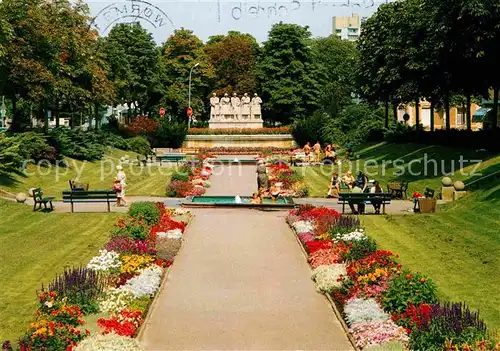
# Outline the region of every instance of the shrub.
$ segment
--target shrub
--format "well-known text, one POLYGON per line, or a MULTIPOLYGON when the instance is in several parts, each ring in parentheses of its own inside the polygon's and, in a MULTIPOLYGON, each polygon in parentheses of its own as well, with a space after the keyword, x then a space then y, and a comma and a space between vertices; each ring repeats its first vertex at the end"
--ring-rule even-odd
POLYGON ((317 111, 311 116, 295 121, 292 128, 292 135, 298 145, 302 147, 308 142, 314 143, 319 140, 321 144, 325 144, 326 141, 323 135, 323 128, 327 123, 329 119, 328 115, 322 112, 317 111))
POLYGON ((146 138, 138 136, 138 137, 131 138, 127 140, 128 146, 130 150, 139 154, 143 155, 147 155, 151 154, 151 146, 149 142, 146 138))
POLYGON ((33 160, 36 162, 40 160, 48 160, 52 162, 56 160, 58 157, 56 149, 48 144, 47 137, 42 134, 32 132, 23 133, 16 136, 19 140, 19 152, 23 159, 28 160, 33 160))
POLYGON ((370 255, 371 254, 376 251, 376 241, 370 238, 366 237, 359 240, 351 241, 351 248, 347 253, 345 257, 346 261, 355 261, 370 255))
POLYGON ((92 132, 87 132, 80 130, 74 130, 64 127, 58 127, 60 128, 55 128, 49 131, 50 138, 49 143, 53 145, 59 153, 65 156, 80 160, 89 160, 87 161, 99 160, 103 157, 105 145, 103 145, 98 135, 92 132))
POLYGON ((394 278, 389 284, 388 289, 383 292, 381 301, 382 305, 387 312, 401 314, 412 304, 417 305, 424 303, 431 304, 437 302, 436 291, 436 287, 433 281, 418 273, 412 274, 408 272, 403 272, 402 274, 394 278))
POLYGON ((158 224, 160 218, 161 212, 160 208, 154 203, 150 202, 135 202, 130 205, 129 210, 129 215, 136 219, 143 218, 144 222, 149 225, 153 225, 158 224))
POLYGON ((194 187, 192 183, 190 182, 181 181, 177 180, 172 180, 168 185, 166 191, 167 196, 170 197, 184 197, 188 194, 193 191, 194 187))
POLYGON ((119 218, 117 223, 111 232, 112 237, 128 237, 134 240, 146 240, 151 229, 149 225, 145 223, 143 217, 139 218, 131 218, 129 219, 119 218))
POLYGON ((189 181, 189 175, 186 173, 178 172, 174 172, 171 177, 171 180, 174 181, 178 181, 185 182, 189 181))
POLYGON ((444 304, 421 304, 417 306, 411 304, 398 322, 405 321, 410 328, 410 334, 409 345, 412 350, 432 350, 439 351, 444 349, 446 343, 451 343, 455 346, 461 346, 465 344, 472 344, 487 337, 487 331, 486 326, 480 318, 478 312, 471 312, 468 307, 460 303, 446 303, 444 304))
POLYGON ((158 121, 156 121, 146 116, 135 117, 131 124, 127 126, 126 131, 129 135, 136 136, 142 136, 146 137, 155 135, 159 125, 158 121))
POLYGON ((187 133, 187 125, 169 122, 167 119, 162 119, 162 120, 157 130, 155 141, 155 146, 160 147, 177 148, 181 147, 186 137, 187 133))
POLYGON ((104 281, 103 277, 99 272, 83 267, 76 267, 65 269, 63 273, 57 276, 49 285, 49 290, 57 293, 58 298, 66 298, 67 302, 79 306, 84 314, 94 313, 98 311, 98 307, 97 300, 103 292, 104 286, 104 281))

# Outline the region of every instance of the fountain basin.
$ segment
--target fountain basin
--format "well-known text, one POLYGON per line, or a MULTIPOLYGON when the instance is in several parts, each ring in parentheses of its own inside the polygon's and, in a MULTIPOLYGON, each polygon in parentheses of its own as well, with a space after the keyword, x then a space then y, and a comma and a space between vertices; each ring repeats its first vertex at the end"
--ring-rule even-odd
POLYGON ((241 200, 241 204, 236 202, 235 196, 195 196, 184 199, 181 203, 181 207, 196 208, 212 208, 216 207, 227 208, 243 208, 288 209, 294 208, 295 204, 292 197, 281 197, 273 201, 267 198, 263 199, 262 204, 251 204, 250 201, 252 197, 248 196, 240 196, 241 200))

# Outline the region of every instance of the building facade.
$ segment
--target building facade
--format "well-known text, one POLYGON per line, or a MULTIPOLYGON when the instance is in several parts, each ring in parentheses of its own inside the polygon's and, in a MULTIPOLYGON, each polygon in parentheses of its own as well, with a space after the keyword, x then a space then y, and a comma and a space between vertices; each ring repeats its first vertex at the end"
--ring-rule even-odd
POLYGON ((355 41, 359 38, 361 30, 361 18, 359 14, 354 14, 351 16, 345 16, 333 17, 333 34, 337 36, 343 40, 355 41))

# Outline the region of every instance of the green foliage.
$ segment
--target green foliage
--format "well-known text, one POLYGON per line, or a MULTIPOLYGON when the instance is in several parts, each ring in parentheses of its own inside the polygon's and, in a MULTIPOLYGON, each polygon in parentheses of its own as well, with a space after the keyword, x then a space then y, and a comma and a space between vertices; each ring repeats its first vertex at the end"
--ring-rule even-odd
POLYGON ((384 310, 388 312, 401 314, 408 308, 410 304, 417 305, 424 303, 430 304, 437 302, 436 292, 437 292, 436 286, 433 281, 427 278, 423 275, 419 273, 411 273, 406 271, 389 282, 389 288, 383 292, 381 302, 384 310))
POLYGON ((351 260, 356 261, 360 259, 368 256, 372 253, 376 251, 377 248, 375 240, 367 237, 360 240, 355 240, 351 242, 351 249, 347 252, 345 260, 350 262, 351 260))
POLYGON ((361 103, 347 106, 338 114, 329 119, 327 119, 323 125, 322 132, 325 142, 332 143, 342 144, 348 141, 356 143, 358 142, 383 139, 384 117, 383 111, 375 105, 361 103))
POLYGON ((171 177, 172 182, 173 181, 176 180, 180 181, 185 182, 189 181, 189 175, 186 173, 178 172, 174 172, 171 177))
POLYGON ((146 224, 150 225, 154 225, 158 224, 160 218, 161 212, 160 208, 154 203, 150 202, 135 202, 130 205, 129 210, 129 215, 134 218, 138 219, 142 218, 146 224))
POLYGON ((262 97, 264 109, 271 120, 287 124, 295 118, 303 118, 310 115, 317 107, 319 85, 317 80, 318 68, 310 47, 311 35, 308 28, 293 24, 286 24, 280 23, 273 25, 268 35, 268 39, 264 44, 258 66, 258 74, 262 84, 262 97))
POLYGON ((146 240, 149 234, 151 227, 147 224, 143 218, 134 218, 126 219, 120 218, 115 228, 111 232, 112 237, 128 237, 134 240, 146 240))
POLYGON ((305 117, 301 119, 297 119, 293 124, 291 133, 294 138, 295 142, 300 146, 304 146, 307 142, 314 143, 319 140, 321 144, 325 144, 327 140, 325 139, 323 131, 326 125, 328 125, 330 119, 327 114, 323 112, 317 111, 310 117, 305 117))
POLYGON ((105 145, 102 144, 102 140, 99 135, 91 132, 87 132, 80 130, 72 130, 65 127, 60 127, 50 130, 49 134, 51 138, 50 142, 53 144, 60 154, 79 160, 99 160, 103 157, 105 149, 105 145))
POLYGON ((133 138, 127 139, 128 148, 132 151, 142 155, 147 155, 151 154, 151 146, 149 142, 146 138, 138 136, 133 138))
POLYGON ((187 125, 180 123, 172 123, 165 119, 162 119, 156 133, 155 143, 157 147, 180 148, 185 140, 187 133, 187 125))
POLYGON ((130 106, 134 103, 134 114, 141 112, 151 112, 159 100, 161 93, 157 88, 160 86, 158 73, 159 65, 156 45, 151 34, 138 23, 131 24, 118 24, 112 28, 110 32, 104 41, 103 49, 110 65, 110 76, 114 83, 116 90, 118 101, 123 104, 126 103, 130 106))
POLYGON ((12 172, 20 167, 23 161, 23 160, 19 152, 20 142, 17 138, 7 137, 3 134, 0 134, 0 174, 12 172))

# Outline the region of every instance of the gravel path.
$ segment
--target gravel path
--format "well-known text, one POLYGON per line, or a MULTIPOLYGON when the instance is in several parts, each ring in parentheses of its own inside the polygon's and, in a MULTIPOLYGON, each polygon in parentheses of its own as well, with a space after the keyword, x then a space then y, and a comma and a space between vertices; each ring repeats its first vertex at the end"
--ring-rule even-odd
POLYGON ((252 210, 228 210, 209 209, 195 211, 195 217, 185 236, 185 241, 155 303, 140 339, 142 346, 149 350, 353 350, 338 320, 324 297, 315 291, 314 284, 310 278, 310 270, 298 245, 285 221, 285 212, 263 212, 252 210))

